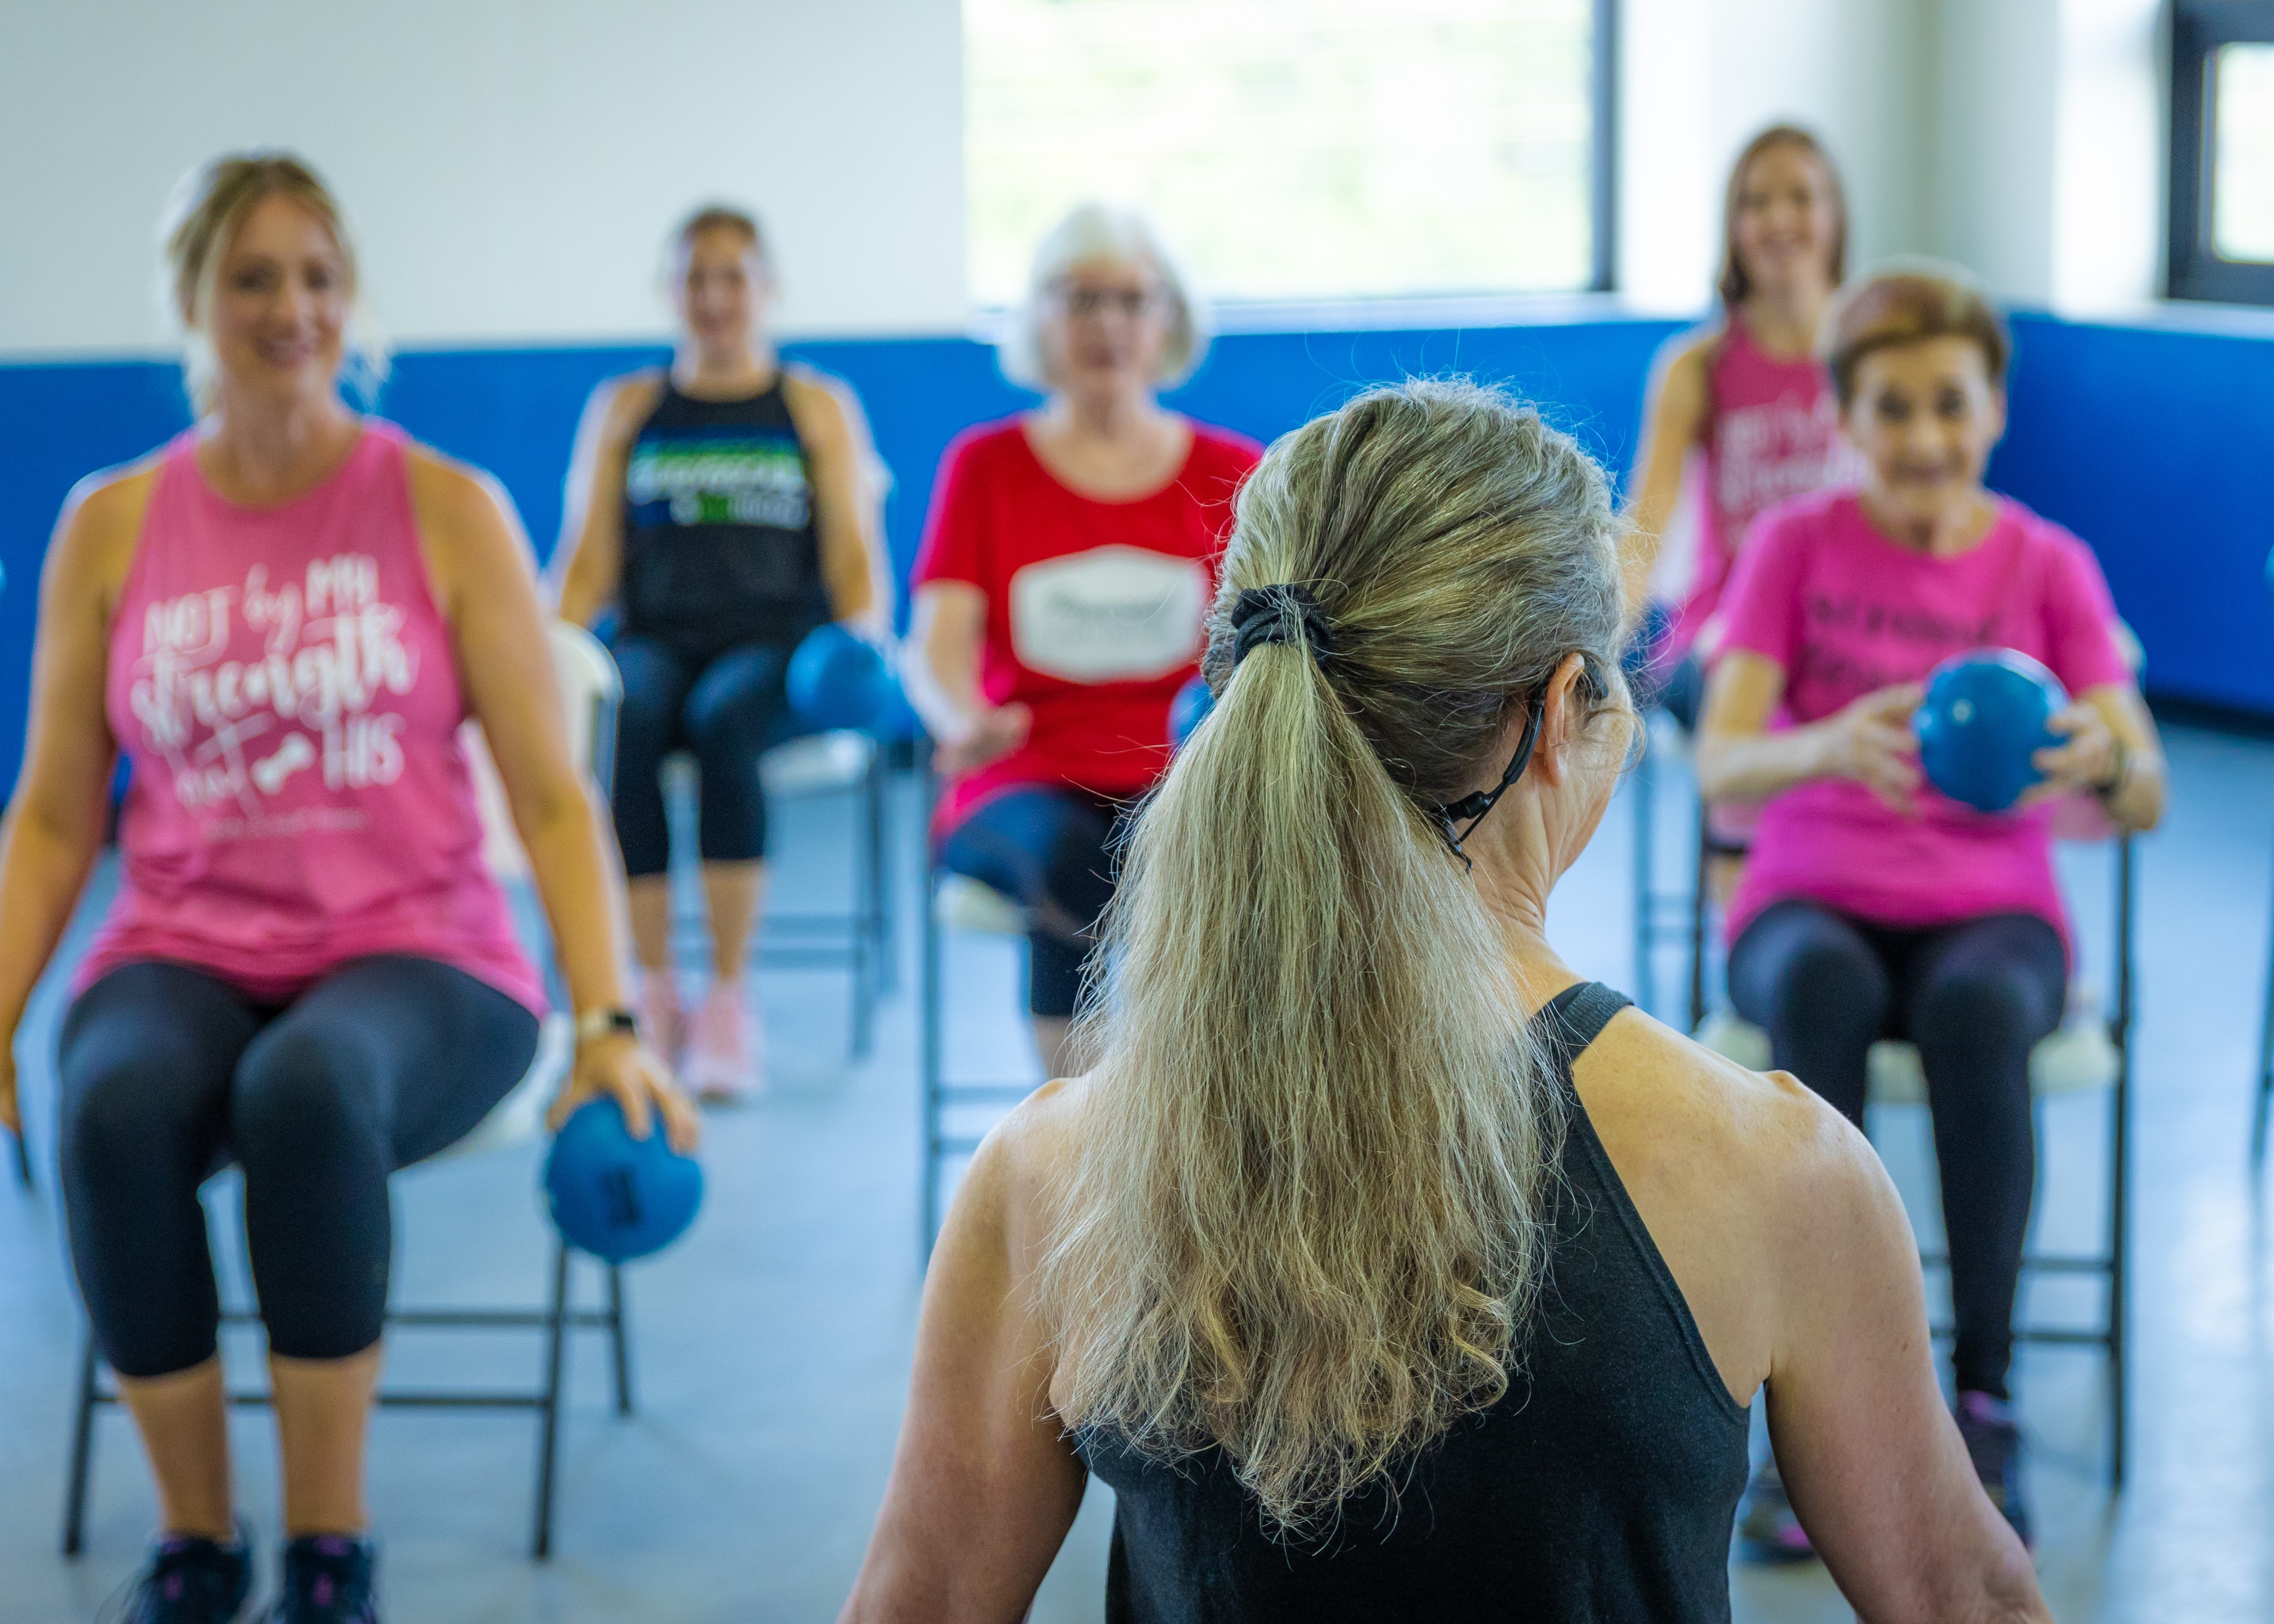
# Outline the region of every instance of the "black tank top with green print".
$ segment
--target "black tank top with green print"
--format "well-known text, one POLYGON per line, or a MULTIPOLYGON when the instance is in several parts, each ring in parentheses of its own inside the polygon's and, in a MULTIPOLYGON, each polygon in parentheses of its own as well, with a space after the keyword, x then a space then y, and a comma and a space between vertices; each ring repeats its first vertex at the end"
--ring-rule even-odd
POLYGON ((654 636, 704 661, 749 641, 791 644, 831 618, 815 525, 809 462, 777 376, 767 390, 742 399, 711 401, 684 395, 669 382, 630 445, 625 482, 621 605, 625 633, 654 636))

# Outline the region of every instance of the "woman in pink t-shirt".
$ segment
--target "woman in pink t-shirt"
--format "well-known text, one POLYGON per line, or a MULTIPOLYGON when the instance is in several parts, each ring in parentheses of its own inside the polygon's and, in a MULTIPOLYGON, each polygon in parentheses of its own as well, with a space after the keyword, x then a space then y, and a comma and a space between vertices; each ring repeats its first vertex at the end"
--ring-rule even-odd
POLYGON ((907 691, 939 747, 938 763, 951 780, 937 829, 944 864, 1020 900, 1029 917, 1029 1015, 1048 1076, 1062 1075, 1061 1049, 1092 948, 1092 928, 1112 892, 1111 842, 1123 814, 1168 766, 1170 703, 1195 671, 1233 494, 1261 450, 1251 440, 1162 410, 1154 393, 1195 365, 1204 342, 1179 277, 1148 228, 1135 216, 1088 205, 1074 211, 1039 247, 1028 297, 1002 354, 1006 374, 1050 389, 1041 409, 962 435, 945 456, 914 581, 907 691))
MULTIPOLYGON (((192 176, 169 239, 172 290, 192 340, 188 373, 201 421, 154 457, 83 483, 66 508, 45 567, 26 768, 0 840, 0 1034, 11 1039, 97 857, 116 761, 131 761, 115 904, 78 974, 58 1050, 57 1140, 72 1259, 96 1338, 151 1458, 162 1536, 121 1616, 140 1624, 217 1624, 236 1618, 251 1585, 251 1553, 234 1512, 216 1293, 200 1185, 232 1160, 243 1168, 247 1250, 267 1339, 284 1488, 282 1619, 375 1624, 372 1550, 365 1538, 362 1443, 379 1368, 391 1244, 388 1176, 468 1133, 525 1072, 546 998, 487 871, 460 726, 482 721, 543 897, 578 1024, 574 1076, 557 1113, 605 1090, 644 1137, 656 1111, 682 1147, 696 1135, 694 1111, 636 1037, 617 973, 622 959, 600 825, 570 763, 530 559, 493 486, 341 403, 357 267, 336 202, 310 169, 285 154, 223 157, 192 176)), ((11 1043, 0 1042, 0 1124, 21 1131, 11 1043)))
POLYGON ((1832 390, 1816 347, 1823 320, 1845 271, 1848 222, 1839 172, 1816 135, 1798 126, 1779 124, 1750 140, 1732 169, 1726 199, 1720 321, 1668 342, 1657 367, 1636 466, 1628 571, 1630 600, 1640 601, 1695 459, 1702 475, 1694 569, 1679 604, 1652 609, 1653 638, 1647 650, 1667 706, 1686 731, 1694 727, 1707 663, 1720 638, 1717 613, 1729 569, 1756 515, 1781 499, 1854 483, 1860 474, 1855 453, 1838 434, 1832 390))
POLYGON ((1964 282, 1925 268, 1876 276, 1841 305, 1829 357, 1845 427, 1869 465, 1860 491, 1800 499, 1762 517, 1723 598, 1727 631, 1709 688, 1697 770, 1709 798, 1766 801, 1748 867, 1730 909, 1729 988, 1738 1011, 1768 1031, 1775 1059, 1861 1124, 1869 1046, 1885 1036, 1917 1045, 1930 1092, 1951 1264, 1960 1421, 1987 1488, 2024 1534, 2017 1434, 2007 1402, 2013 1307, 2035 1177, 2029 1055, 2060 1020, 2067 982, 2066 924, 2049 849, 2052 799, 2090 795, 2120 828, 2153 826, 2165 801, 2164 762, 2153 725, 2120 649, 2114 612, 2093 555, 2072 535, 1981 485, 1987 457, 2004 428, 2008 336, 1997 313, 1964 282), (2045 663, 2075 698, 2053 724, 2066 741, 2035 756, 2045 781, 2014 813, 1981 814, 1943 797, 1923 779, 1910 721, 1930 669, 1947 657, 1986 645, 2014 648, 2045 663))

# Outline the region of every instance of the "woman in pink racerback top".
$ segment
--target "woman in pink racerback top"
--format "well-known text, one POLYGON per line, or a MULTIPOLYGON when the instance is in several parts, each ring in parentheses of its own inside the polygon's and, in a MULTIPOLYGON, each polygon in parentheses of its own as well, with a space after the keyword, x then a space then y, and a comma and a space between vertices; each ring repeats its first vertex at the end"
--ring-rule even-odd
MULTIPOLYGON (((580 1027, 573 1079, 555 1112, 606 1091, 644 1136, 659 1114, 675 1144, 692 1145, 693 1112, 621 1012, 616 910, 595 809, 570 763, 530 559, 494 486, 341 403, 357 270, 337 206, 313 173, 286 154, 220 159, 191 177, 168 244, 200 422, 154 455, 85 482, 67 506, 45 567, 27 761, 0 848, 0 1031, 12 1034, 96 861, 115 761, 131 763, 114 906, 76 976, 59 1051, 58 1143, 74 1263, 97 1338, 150 1455, 164 1524, 129 1613, 139 1624, 232 1620, 250 1587, 250 1555, 232 1510, 215 1286, 198 1187, 230 1160, 244 1168, 248 1252, 268 1337, 284 1477, 284 1617, 375 1620, 361 1446, 377 1375, 390 1246, 388 1175, 463 1138, 525 1073, 546 998, 486 869, 460 725, 483 723, 542 893, 580 1027)), ((0 1121, 19 1129, 11 1049, 0 1044, 0 1121)))
POLYGON ((1678 604, 1652 608, 1650 657, 1668 707, 1686 731, 1694 726, 1705 675, 1719 639, 1717 612, 1724 584, 1755 516, 1783 499, 1854 484, 1861 468, 1837 431, 1837 414, 1816 343, 1825 314, 1844 274, 1848 225, 1840 175, 1818 138, 1804 129, 1782 124, 1763 131, 1747 144, 1732 169, 1726 204, 1720 321, 1669 342, 1655 371, 1636 470, 1628 579, 1630 598, 1639 605, 1693 465, 1699 472, 1694 568, 1678 604))

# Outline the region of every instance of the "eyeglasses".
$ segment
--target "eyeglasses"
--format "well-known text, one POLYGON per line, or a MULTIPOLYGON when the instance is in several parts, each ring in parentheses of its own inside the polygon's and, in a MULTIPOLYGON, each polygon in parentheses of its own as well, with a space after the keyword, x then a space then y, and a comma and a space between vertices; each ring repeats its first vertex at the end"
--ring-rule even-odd
POLYGON ((1095 318, 1111 312, 1133 322, 1156 308, 1162 297, 1158 290, 1059 286, 1052 289, 1052 296, 1073 319, 1095 318))

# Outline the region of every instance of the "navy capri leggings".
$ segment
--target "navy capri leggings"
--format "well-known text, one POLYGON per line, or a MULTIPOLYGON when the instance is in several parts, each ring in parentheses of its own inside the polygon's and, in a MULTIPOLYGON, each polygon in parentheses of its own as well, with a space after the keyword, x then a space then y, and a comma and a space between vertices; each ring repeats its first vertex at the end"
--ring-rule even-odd
POLYGON ((100 1348, 115 1370, 130 1378, 158 1377, 198 1365, 215 1353, 219 1304, 200 1186, 232 1160, 242 1166, 251 1268, 272 1351, 289 1357, 327 1360, 358 1354, 380 1338, 392 1246, 389 1174, 440 1151, 474 1128, 524 1074, 537 1048, 538 1017, 505 994, 459 970, 425 959, 388 956, 351 961, 286 1006, 262 1004, 207 972, 168 961, 124 964, 90 986, 66 1014, 60 1043, 62 1179, 75 1268, 100 1348))
POLYGON ((705 659, 656 637, 621 635, 613 646, 625 690, 619 721, 614 803, 615 825, 627 873, 636 878, 664 875, 669 862, 669 833, 659 774, 664 758, 676 748, 692 750, 700 766, 698 850, 705 861, 756 861, 765 854, 767 822, 758 764, 788 711, 784 682, 793 646, 776 643, 746 642, 705 659))
POLYGON ((1116 868, 1113 846, 1132 803, 1065 786, 1031 786, 1007 791, 982 803, 950 832, 940 851, 940 863, 1021 903, 1029 919, 1029 1011, 1035 1017, 1065 1019, 1073 1014, 1095 945, 1095 927, 1114 892, 1116 868))

